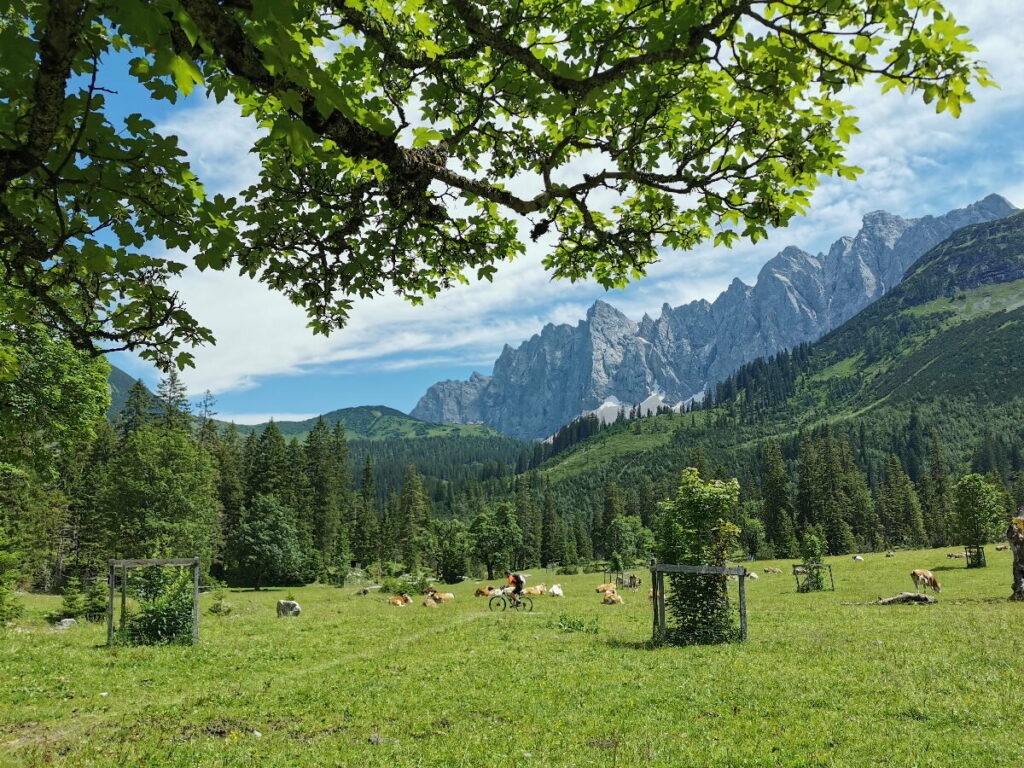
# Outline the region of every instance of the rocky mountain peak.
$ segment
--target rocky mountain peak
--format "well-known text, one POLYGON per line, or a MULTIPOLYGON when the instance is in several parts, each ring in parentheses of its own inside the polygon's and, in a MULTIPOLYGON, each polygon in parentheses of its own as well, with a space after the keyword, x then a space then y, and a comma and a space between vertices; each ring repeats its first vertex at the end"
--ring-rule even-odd
POLYGON ((636 405, 658 392, 670 404, 685 401, 726 377, 745 362, 816 339, 841 324, 896 285, 919 257, 963 226, 1001 219, 1016 210, 1002 196, 990 195, 974 204, 941 215, 907 219, 881 210, 868 213, 858 234, 839 238, 825 253, 814 255, 790 245, 766 263, 752 287, 736 278, 713 303, 702 299, 674 308, 666 302, 657 318, 645 316, 638 325, 608 302, 597 300, 587 311, 586 319, 575 325, 550 325, 515 349, 506 345, 495 364, 493 377, 475 374, 466 382, 441 382, 431 387, 411 414, 426 421, 468 423, 482 421, 507 434, 527 438, 543 438, 581 414, 611 402, 636 405))

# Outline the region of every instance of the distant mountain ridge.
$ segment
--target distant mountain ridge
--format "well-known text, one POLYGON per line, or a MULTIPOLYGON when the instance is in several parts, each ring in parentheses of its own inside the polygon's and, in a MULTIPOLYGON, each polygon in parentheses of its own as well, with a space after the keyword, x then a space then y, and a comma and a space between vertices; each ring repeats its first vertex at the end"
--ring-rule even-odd
POLYGON ((764 264, 753 287, 737 279, 714 302, 696 301, 674 308, 666 303, 657 319, 646 316, 637 324, 603 300, 596 302, 577 326, 550 324, 516 348, 505 345, 490 377, 475 373, 466 381, 445 381, 432 385, 410 414, 418 419, 444 423, 486 423, 511 437, 542 439, 583 412, 598 408, 608 400, 638 404, 655 393, 671 404, 686 400, 726 377, 746 362, 821 337, 888 292, 923 254, 965 226, 999 220, 1015 212, 1015 207, 996 194, 942 215, 907 219, 880 210, 866 215, 856 236, 839 238, 825 253, 814 256, 792 245, 764 264))
MULTIPOLYGON (((321 417, 329 427, 342 422, 349 438, 377 440, 391 438, 443 437, 451 436, 474 437, 494 436, 500 434, 491 428, 482 425, 442 424, 426 422, 386 406, 376 405, 337 409, 309 419, 298 421, 275 421, 278 428, 286 438, 305 436, 321 417)), ((112 364, 108 380, 112 401, 106 417, 114 423, 127 401, 129 391, 136 381, 128 374, 112 364)), ((235 425, 242 435, 263 430, 269 422, 254 425, 235 425)), ((227 422, 216 420, 219 425, 226 426, 227 422)))

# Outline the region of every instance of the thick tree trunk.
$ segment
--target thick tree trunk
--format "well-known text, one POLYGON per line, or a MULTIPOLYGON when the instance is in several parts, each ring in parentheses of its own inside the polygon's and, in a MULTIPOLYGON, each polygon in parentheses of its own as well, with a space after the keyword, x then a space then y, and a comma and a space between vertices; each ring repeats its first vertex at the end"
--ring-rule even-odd
POLYGON ((1007 530, 1007 536, 1013 555, 1013 592, 1010 599, 1024 601, 1024 516, 1012 519, 1007 530))

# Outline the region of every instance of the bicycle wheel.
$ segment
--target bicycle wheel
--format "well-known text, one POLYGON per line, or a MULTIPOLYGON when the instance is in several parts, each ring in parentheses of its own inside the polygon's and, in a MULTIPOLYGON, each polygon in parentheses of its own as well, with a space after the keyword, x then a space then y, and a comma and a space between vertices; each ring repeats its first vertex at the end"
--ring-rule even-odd
POLYGON ((525 612, 532 612, 534 606, 532 598, 525 596, 521 598, 520 603, 516 608, 525 612))
POLYGON ((490 611, 504 611, 507 607, 507 602, 504 596, 494 596, 489 599, 488 604, 490 611))

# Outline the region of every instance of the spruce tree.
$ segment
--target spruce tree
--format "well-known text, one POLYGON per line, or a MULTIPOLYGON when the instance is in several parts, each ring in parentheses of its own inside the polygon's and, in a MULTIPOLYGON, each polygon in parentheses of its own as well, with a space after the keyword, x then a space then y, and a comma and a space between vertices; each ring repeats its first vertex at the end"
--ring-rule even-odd
POLYGON ((176 369, 172 367, 167 372, 159 383, 157 391, 157 401, 158 419, 164 427, 190 432, 192 427, 192 415, 187 390, 176 369))
POLYGON ((283 436, 275 422, 271 420, 257 438, 247 438, 246 451, 248 461, 246 483, 246 497, 248 502, 259 495, 276 495, 283 501, 289 493, 293 469, 288 454, 288 447, 283 436), (254 444, 250 454, 250 441, 254 444))
POLYGON ((123 437, 151 422, 154 418, 152 412, 154 405, 152 396, 141 379, 137 379, 130 388, 126 402, 118 416, 117 425, 117 433, 123 437))
POLYGON ((396 531, 399 558, 410 571, 424 564, 431 553, 429 502, 419 472, 414 464, 407 467, 400 498, 399 521, 396 531))
MULTIPOLYGON (((312 544, 317 551, 325 573, 333 571, 338 564, 338 545, 343 526, 341 518, 342 489, 338 485, 341 479, 337 463, 344 460, 345 454, 339 456, 330 432, 321 417, 307 436, 303 448, 305 471, 308 481, 308 500, 306 504, 309 511, 309 526, 312 544)), ((346 572, 348 567, 346 562, 343 567, 346 572)))
POLYGON ((766 539, 775 545, 778 552, 788 548, 784 530, 786 521, 791 521, 792 513, 792 505, 790 499, 790 479, 784 463, 780 445, 776 442, 770 442, 764 450, 764 479, 761 489, 763 503, 762 514, 766 539))
POLYGON ((546 489, 543 499, 543 525, 540 564, 546 566, 555 562, 563 562, 565 542, 564 527, 557 511, 553 494, 550 489, 546 489))

